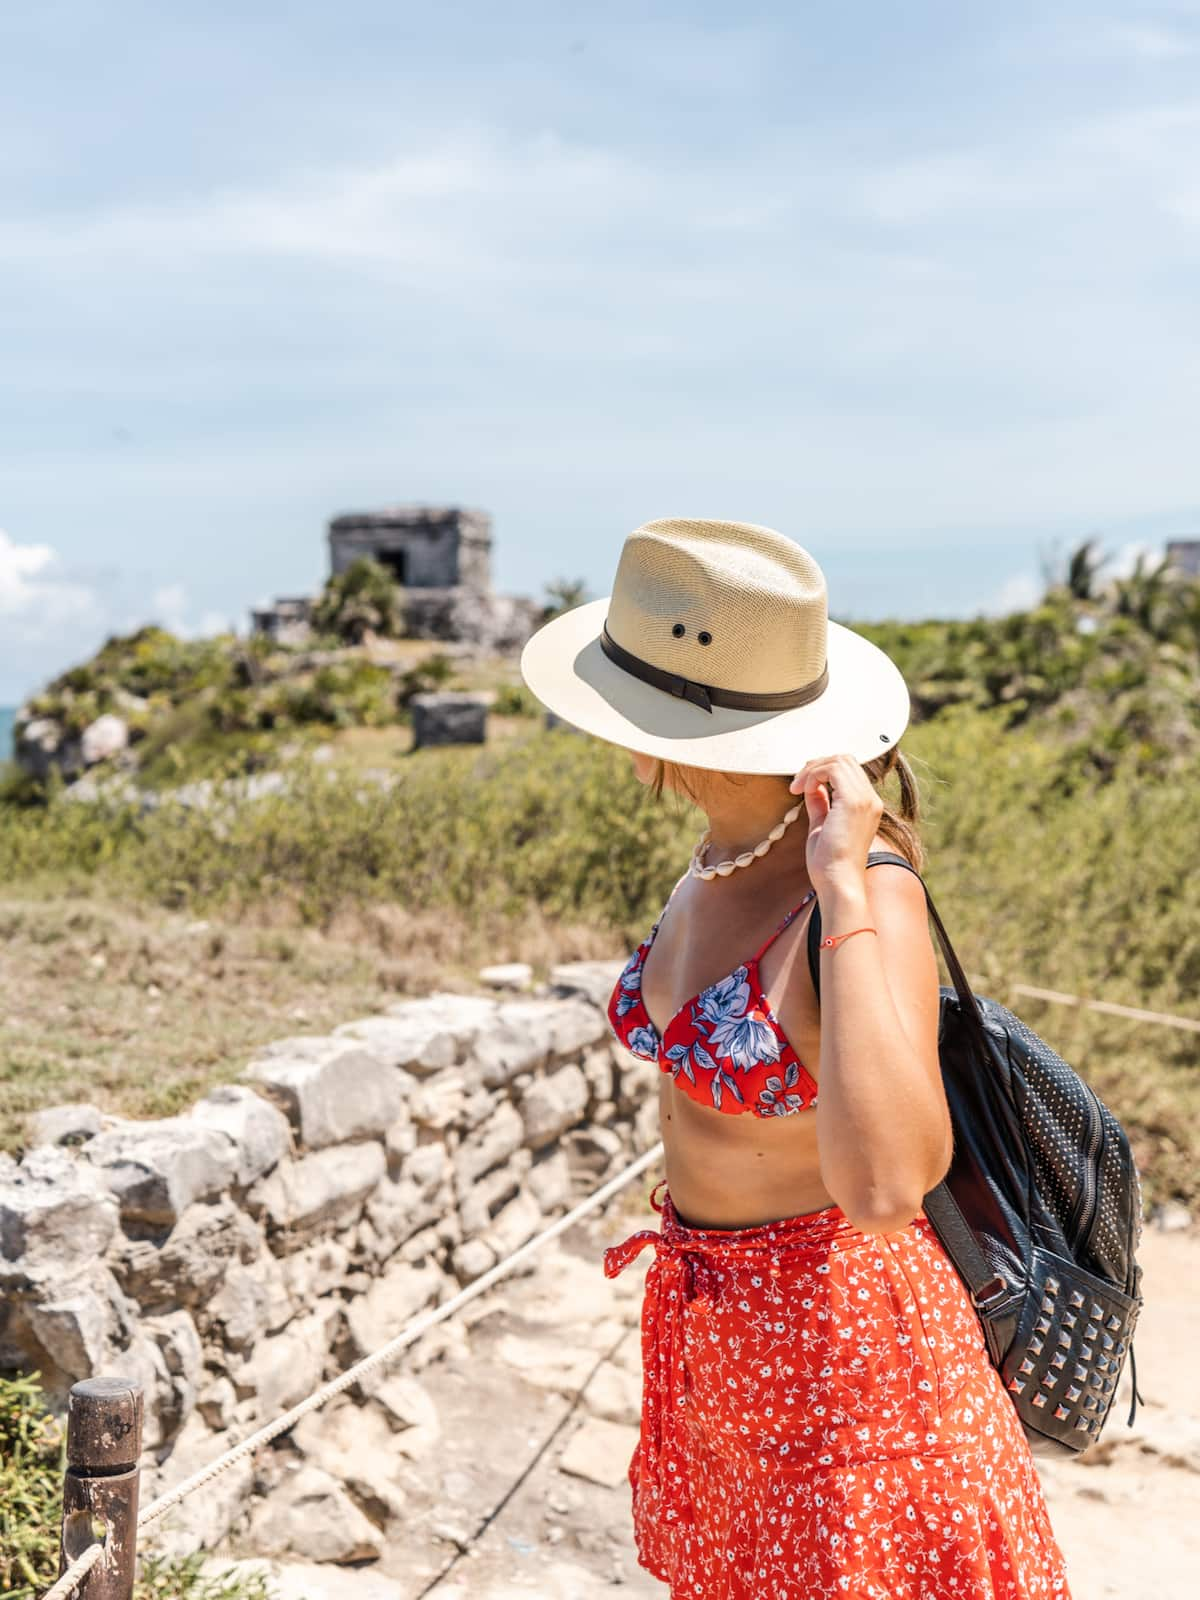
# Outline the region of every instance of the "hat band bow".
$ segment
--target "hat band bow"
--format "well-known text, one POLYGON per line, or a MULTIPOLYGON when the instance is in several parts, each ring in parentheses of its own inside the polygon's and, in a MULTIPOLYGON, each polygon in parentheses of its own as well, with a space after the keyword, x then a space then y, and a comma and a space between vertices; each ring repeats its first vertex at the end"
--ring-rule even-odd
POLYGON ((820 697, 828 685, 828 666, 827 662, 818 677, 794 690, 754 693, 732 690, 700 683, 656 666, 627 650, 612 638, 605 622, 600 635, 600 644, 605 655, 624 671, 659 689, 690 702, 711 714, 714 705, 729 709, 775 711, 790 709, 806 704, 820 697))

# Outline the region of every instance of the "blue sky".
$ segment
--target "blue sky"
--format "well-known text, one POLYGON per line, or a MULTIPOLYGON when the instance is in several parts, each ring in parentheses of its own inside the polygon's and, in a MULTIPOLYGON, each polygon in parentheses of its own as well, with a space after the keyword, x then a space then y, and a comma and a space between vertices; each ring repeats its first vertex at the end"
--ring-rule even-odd
POLYGON ((549 577, 578 574, 603 594, 627 531, 663 514, 736 517, 782 528, 812 551, 827 572, 834 616, 970 615, 1024 604, 1037 590, 1041 555, 1096 530, 1122 563, 1168 536, 1200 532, 1200 4, 753 4, 404 4, 397 0, 140 4, 117 0, 42 0, 0 9, 0 701, 12 701, 116 631, 152 618, 191 633, 245 620, 251 604, 320 585, 329 516, 397 501, 461 502, 494 514, 498 587, 536 594, 549 577))

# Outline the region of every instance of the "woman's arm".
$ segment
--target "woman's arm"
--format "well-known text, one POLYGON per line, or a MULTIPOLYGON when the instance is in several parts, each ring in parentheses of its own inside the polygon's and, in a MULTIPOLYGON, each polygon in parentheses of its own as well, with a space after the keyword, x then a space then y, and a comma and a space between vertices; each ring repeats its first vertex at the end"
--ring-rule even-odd
POLYGON ((952 1152, 952 1129, 938 1061, 939 977, 922 885, 908 870, 884 863, 867 870, 865 860, 883 805, 859 763, 847 755, 810 763, 794 781, 811 800, 808 870, 819 895, 823 933, 839 934, 860 927, 876 928, 821 951, 821 1046, 816 1124, 821 1178, 827 1190, 853 1224, 868 1232, 889 1232, 907 1225, 948 1169, 952 1152))

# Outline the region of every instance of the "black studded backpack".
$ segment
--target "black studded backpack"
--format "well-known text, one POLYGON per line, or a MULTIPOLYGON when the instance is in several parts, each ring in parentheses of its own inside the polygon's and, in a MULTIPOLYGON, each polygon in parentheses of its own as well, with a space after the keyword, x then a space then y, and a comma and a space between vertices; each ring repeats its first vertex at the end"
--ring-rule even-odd
MULTIPOLYGON (((968 1289, 981 1321, 992 1362, 1000 1371, 1035 1455, 1078 1454, 1095 1440, 1104 1426, 1126 1355, 1131 1361, 1132 1401, 1127 1424, 1132 1425, 1139 1400, 1132 1342, 1141 1306, 1141 1269, 1134 1259, 1142 1233, 1142 1190, 1129 1139, 1113 1114, 1068 1063, 1004 1005, 972 992, 923 880, 926 897, 954 987, 940 987, 939 1058, 954 1134, 954 1153, 948 1175, 924 1198, 923 1208, 968 1289)), ((819 996, 819 903, 808 929, 808 959, 814 987, 819 996)), ((871 852, 866 865, 893 862, 921 876, 904 857, 891 852, 871 852)))

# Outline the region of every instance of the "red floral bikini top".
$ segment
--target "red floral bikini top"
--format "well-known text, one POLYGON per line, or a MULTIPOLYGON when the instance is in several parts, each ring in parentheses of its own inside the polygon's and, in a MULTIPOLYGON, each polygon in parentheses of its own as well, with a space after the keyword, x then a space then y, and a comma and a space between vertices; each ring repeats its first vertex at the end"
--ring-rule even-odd
POLYGON ((750 1112, 762 1117, 789 1115, 815 1106, 818 1087, 788 1041, 762 990, 759 972, 760 958, 814 896, 811 889, 750 960, 688 1001, 671 1017, 661 1038, 646 1012, 640 989, 644 965, 665 914, 665 907, 649 936, 635 951, 618 979, 606 1010, 617 1040, 634 1055, 657 1063, 689 1097, 729 1113, 750 1112))

